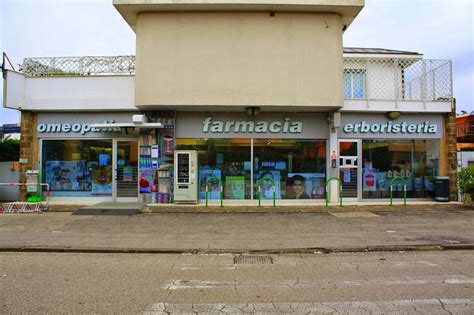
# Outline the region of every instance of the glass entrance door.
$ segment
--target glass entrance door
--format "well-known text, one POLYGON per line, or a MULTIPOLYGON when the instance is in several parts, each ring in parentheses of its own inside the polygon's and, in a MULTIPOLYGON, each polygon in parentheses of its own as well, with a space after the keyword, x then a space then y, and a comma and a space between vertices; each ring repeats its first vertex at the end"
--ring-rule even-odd
POLYGON ((116 142, 115 167, 115 199, 118 201, 135 201, 138 197, 138 141, 122 141, 120 140, 116 142))
POLYGON ((356 140, 344 140, 339 142, 339 174, 342 185, 343 198, 360 198, 359 194, 360 186, 360 176, 359 167, 360 163, 359 158, 359 142, 356 140))

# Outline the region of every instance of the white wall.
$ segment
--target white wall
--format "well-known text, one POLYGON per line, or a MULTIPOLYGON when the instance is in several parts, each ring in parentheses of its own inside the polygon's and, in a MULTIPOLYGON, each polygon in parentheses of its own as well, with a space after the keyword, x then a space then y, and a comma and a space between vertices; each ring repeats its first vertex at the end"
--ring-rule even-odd
POLYGON ((134 103, 135 91, 135 77, 130 75, 116 76, 96 76, 74 77, 57 76, 55 77, 26 77, 21 74, 9 71, 5 83, 5 107, 20 108, 23 110, 42 111, 104 111, 113 110, 117 111, 124 110, 132 111, 137 110, 134 103))
POLYGON ((467 167, 469 162, 474 163, 474 151, 462 151, 457 153, 458 165, 458 166, 463 167, 467 167))
MULTIPOLYGON (((0 182, 3 183, 19 182, 19 170, 13 171, 11 170, 12 162, 0 162, 0 182)), ((17 201, 19 198, 19 186, 0 186, 0 201, 17 201)))
POLYGON ((24 106, 25 81, 25 77, 22 73, 14 72, 16 71, 7 70, 6 77, 4 81, 3 92, 4 97, 3 102, 3 106, 9 108, 17 109, 24 106))

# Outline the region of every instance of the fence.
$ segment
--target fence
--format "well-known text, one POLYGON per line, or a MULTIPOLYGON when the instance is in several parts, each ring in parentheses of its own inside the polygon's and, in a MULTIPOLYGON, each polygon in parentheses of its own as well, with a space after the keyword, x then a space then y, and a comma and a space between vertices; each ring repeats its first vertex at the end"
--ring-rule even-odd
MULTIPOLYGON (((394 100, 415 101, 445 101, 452 99, 452 77, 451 60, 414 59, 374 58, 359 58, 344 57, 344 99, 394 100)), ((25 58, 19 70, 30 76, 58 76, 121 75, 125 74, 134 75, 136 62, 135 56, 96 56, 74 57, 53 57, 25 58)))
POLYGON ((85 56, 83 57, 51 57, 25 58, 22 65, 20 67, 20 71, 29 76, 69 76, 110 75, 135 74, 135 56, 85 56))
POLYGON ((389 100, 412 101, 442 101, 451 100, 452 96, 452 80, 451 61, 447 60, 413 59, 369 58, 344 58, 344 99, 353 99, 389 100))

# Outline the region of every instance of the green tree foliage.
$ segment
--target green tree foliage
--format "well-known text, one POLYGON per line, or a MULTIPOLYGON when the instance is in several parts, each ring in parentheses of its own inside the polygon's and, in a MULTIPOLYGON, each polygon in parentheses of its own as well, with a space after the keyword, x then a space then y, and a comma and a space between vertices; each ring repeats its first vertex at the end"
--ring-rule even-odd
POLYGON ((20 150, 20 141, 18 140, 12 139, 8 136, 6 137, 0 141, 0 161, 17 161, 19 160, 20 150))
POLYGON ((466 167, 461 169, 461 170, 458 174, 458 180, 459 186, 463 193, 468 193, 472 195, 470 196, 474 196, 474 167, 466 167))

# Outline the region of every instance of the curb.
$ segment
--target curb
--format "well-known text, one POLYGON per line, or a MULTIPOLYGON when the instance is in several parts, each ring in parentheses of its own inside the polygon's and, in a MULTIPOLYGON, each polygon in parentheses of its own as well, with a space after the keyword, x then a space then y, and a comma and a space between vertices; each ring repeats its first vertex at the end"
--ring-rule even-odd
POLYGON ((362 247, 351 247, 327 248, 323 247, 307 248, 268 249, 255 250, 247 249, 156 249, 152 248, 148 249, 128 248, 97 248, 89 247, 85 248, 75 247, 38 247, 34 246, 16 247, 0 247, 0 252, 29 252, 52 253, 97 253, 144 254, 234 254, 238 255, 245 254, 315 254, 320 253, 324 254, 339 253, 356 253, 379 252, 423 251, 469 250, 474 250, 474 244, 458 244, 452 245, 427 244, 423 245, 386 245, 362 247))

